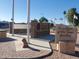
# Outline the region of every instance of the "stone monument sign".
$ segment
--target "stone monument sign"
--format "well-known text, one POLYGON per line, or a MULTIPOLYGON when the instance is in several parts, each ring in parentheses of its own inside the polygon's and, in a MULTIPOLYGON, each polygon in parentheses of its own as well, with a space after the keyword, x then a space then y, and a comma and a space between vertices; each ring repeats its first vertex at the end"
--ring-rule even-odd
POLYGON ((75 52, 75 47, 77 36, 77 28, 76 27, 72 27, 60 24, 61 25, 56 25, 56 35, 55 39, 56 37, 55 42, 59 44, 58 50, 61 52, 67 53, 71 53, 75 52))

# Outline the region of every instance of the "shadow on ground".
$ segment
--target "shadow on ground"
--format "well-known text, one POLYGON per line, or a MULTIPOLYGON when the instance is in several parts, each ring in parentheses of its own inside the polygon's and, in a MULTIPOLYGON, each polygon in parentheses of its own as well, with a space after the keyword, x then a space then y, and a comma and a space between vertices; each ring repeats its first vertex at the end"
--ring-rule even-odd
POLYGON ((4 42, 15 41, 17 39, 10 38, 6 37, 8 38, 0 38, 0 42, 4 42))
POLYGON ((53 53, 53 51, 52 51, 47 54, 42 56, 31 58, 26 58, 29 59, 43 59, 52 55, 53 53))
POLYGON ((28 46, 28 48, 34 51, 40 52, 40 50, 32 47, 28 46))
POLYGON ((50 41, 55 40, 55 35, 51 35, 49 34, 47 35, 39 35, 39 36, 34 38, 34 39, 38 39, 46 41, 50 41))
POLYGON ((79 57, 79 51, 74 51, 76 52, 72 54, 64 53, 64 54, 76 57, 79 57))

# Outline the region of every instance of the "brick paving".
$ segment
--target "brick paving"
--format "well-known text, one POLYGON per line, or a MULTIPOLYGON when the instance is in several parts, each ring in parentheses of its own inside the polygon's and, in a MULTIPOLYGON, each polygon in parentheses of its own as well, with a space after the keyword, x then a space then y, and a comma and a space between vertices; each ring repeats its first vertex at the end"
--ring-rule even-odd
POLYGON ((1 42, 0 43, 0 58, 5 58, 12 57, 16 54, 14 54, 15 52, 15 47, 13 43, 14 42, 3 42, 5 43, 1 42))
MULTIPOLYGON (((8 42, 0 42, 0 58, 25 58, 30 59, 28 58, 34 59, 79 59, 79 55, 75 56, 65 54, 57 52, 58 51, 52 51, 54 52, 50 54, 50 51, 44 50, 37 51, 29 50, 16 51, 15 45, 14 41, 10 41, 8 42), (38 58, 38 57, 39 57, 40 58, 38 58)), ((78 36, 77 40, 77 44, 78 44, 79 44, 79 33, 78 35, 77 38, 78 36)), ((77 45, 76 48, 77 51, 79 51, 79 46, 77 45)))

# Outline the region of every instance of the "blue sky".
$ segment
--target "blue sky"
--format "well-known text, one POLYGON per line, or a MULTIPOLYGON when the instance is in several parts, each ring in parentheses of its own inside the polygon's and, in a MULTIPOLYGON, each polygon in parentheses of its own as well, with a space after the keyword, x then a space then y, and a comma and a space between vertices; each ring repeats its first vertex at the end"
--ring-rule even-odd
MULTIPOLYGON (((35 18, 38 19, 43 16, 50 20, 51 19, 55 18, 59 19, 60 18, 64 18, 63 11, 66 10, 70 9, 71 8, 75 8, 73 7, 77 8, 78 13, 79 11, 79 0, 31 0, 31 17, 30 15, 31 19, 31 20, 35 18)), ((27 11, 26 13, 27 9, 27 1, 25 0, 15 0, 15 22, 27 22, 27 11)), ((12 4, 12 0, 0 0, 0 20, 3 20, 12 21, 10 20, 12 16, 11 13, 12 4)), ((56 23, 66 23, 66 21, 65 20, 61 21, 59 20, 55 20, 56 23)))

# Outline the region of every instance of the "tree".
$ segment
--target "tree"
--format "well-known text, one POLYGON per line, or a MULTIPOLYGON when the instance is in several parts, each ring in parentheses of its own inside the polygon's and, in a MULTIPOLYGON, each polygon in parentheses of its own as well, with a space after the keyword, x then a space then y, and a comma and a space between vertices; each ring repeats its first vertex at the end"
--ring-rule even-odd
POLYGON ((73 24, 73 19, 74 21, 74 25, 77 26, 78 26, 79 22, 79 13, 76 11, 76 8, 72 8, 67 11, 64 11, 63 13, 66 17, 67 18, 69 23, 73 24), (74 19, 74 15, 76 15, 78 18, 78 19, 74 19))
POLYGON ((51 20, 50 19, 51 23, 50 24, 52 28, 54 26, 54 22, 51 20))
POLYGON ((31 22, 38 22, 37 19, 33 19, 35 20, 31 20, 31 22))
POLYGON ((45 17, 41 17, 39 20, 40 23, 48 23, 48 21, 45 17))

